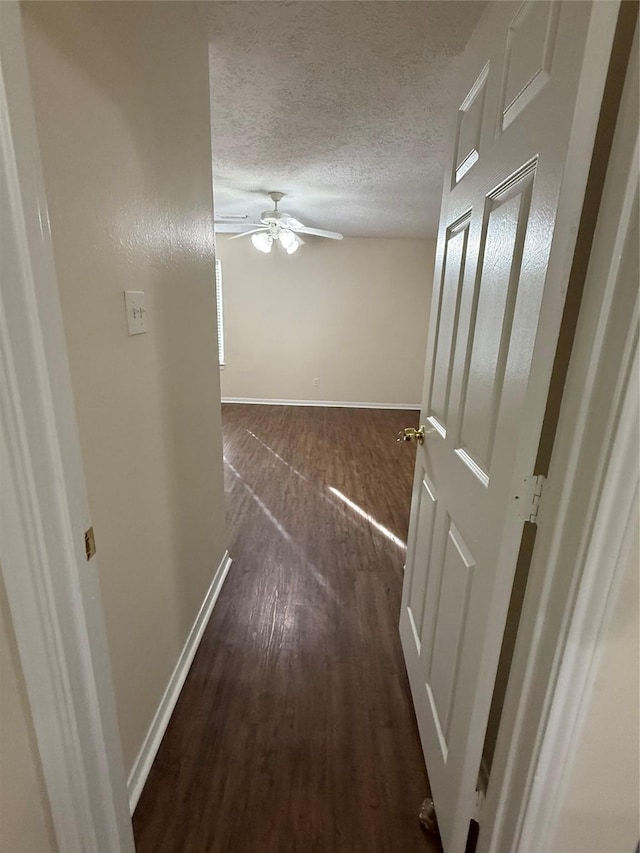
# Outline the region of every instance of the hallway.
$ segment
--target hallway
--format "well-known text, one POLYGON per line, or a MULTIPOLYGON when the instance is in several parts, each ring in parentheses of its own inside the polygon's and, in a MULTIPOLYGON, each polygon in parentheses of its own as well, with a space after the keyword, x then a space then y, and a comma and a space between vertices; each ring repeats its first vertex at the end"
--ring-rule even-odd
POLYGON ((230 547, 233 563, 134 816, 136 842, 139 853, 222 851, 235 853, 408 853, 438 849, 418 824, 417 813, 428 788, 401 652, 397 627, 415 450, 395 443, 396 431, 417 421, 415 412, 356 409, 223 405, 225 471, 230 547))

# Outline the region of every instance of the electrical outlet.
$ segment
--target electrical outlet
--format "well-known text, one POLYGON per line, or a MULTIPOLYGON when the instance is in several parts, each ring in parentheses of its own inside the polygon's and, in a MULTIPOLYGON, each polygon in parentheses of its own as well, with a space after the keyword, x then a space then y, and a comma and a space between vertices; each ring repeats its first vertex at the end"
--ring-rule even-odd
POLYGON ((319 387, 319 378, 313 378, 312 383, 313 387, 319 387))

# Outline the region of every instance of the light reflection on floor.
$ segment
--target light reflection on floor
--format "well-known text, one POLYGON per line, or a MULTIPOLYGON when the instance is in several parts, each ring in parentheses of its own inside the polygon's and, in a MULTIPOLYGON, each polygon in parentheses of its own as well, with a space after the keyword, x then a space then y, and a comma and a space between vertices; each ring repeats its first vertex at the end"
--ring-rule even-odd
POLYGON ((285 541, 289 544, 301 564, 310 570, 315 580, 325 591, 331 598, 335 600, 335 595, 330 585, 322 574, 310 560, 305 552, 296 542, 290 534, 257 494, 244 480, 235 467, 223 456, 224 462, 232 475, 239 481, 242 486, 248 493, 285 541))
POLYGON ((400 539, 387 528, 378 522, 355 503, 334 487, 329 487, 330 492, 341 500, 355 512, 391 541, 399 548, 406 550, 406 543, 400 539))
MULTIPOLYGON (((328 487, 329 491, 343 502, 359 516, 402 550, 406 550, 406 543, 364 510, 335 487, 328 487)), ((307 478, 249 429, 244 430, 272 455, 303 481, 307 481, 307 478)), ((290 544, 295 545, 294 541, 253 490, 243 482, 243 484, 279 531, 290 544)), ((224 457, 224 461, 241 481, 242 479, 234 467, 224 457)))
POLYGON ((270 453, 287 467, 298 477, 305 481, 308 479, 288 462, 284 459, 250 430, 246 429, 245 431, 257 441, 270 453))
POLYGON ((223 457, 225 462, 233 476, 238 479, 269 520, 276 528, 279 534, 291 545, 296 545, 292 537, 273 514, 262 500, 256 493, 243 479, 234 466, 223 457))
MULTIPOLYGON (((339 604, 336 594, 331 585, 323 574, 309 558, 306 550, 289 532, 257 493, 246 481, 225 455, 223 457, 226 468, 238 483, 249 495, 291 550, 300 567, 305 567, 323 591, 334 603, 339 604)), ((378 532, 400 549, 406 550, 406 543, 335 487, 331 487, 314 489, 315 494, 330 505, 333 511, 338 513, 351 524, 363 525, 378 532)), ((278 590, 276 586, 273 591, 274 597, 270 631, 272 636, 277 623, 290 636, 296 629, 296 611, 286 606, 284 602, 280 602, 278 590)), ((245 432, 251 436, 259 445, 298 478, 308 484, 309 480, 285 459, 249 429, 245 428, 245 432)))

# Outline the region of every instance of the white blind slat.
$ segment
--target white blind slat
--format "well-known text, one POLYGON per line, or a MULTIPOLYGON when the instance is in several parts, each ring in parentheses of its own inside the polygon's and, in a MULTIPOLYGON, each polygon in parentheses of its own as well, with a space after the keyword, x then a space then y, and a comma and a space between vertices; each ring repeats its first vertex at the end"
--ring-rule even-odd
POLYGON ((223 311, 222 278, 221 261, 216 258, 215 263, 216 302, 218 344, 219 362, 220 366, 225 364, 224 357, 224 334, 223 311))

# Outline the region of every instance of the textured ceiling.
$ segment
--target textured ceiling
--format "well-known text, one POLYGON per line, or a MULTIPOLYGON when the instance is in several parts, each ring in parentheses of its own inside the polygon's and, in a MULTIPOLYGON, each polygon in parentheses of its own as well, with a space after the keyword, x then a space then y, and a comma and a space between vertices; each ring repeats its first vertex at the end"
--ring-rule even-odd
POLYGON ((347 236, 425 237, 436 236, 448 131, 451 123, 451 90, 460 55, 486 4, 482 2, 416 0, 388 2, 238 0, 207 4, 210 48, 213 164, 217 214, 249 214, 252 220, 271 204, 265 192, 277 189, 287 194, 280 207, 310 226, 340 231, 347 236))

